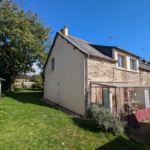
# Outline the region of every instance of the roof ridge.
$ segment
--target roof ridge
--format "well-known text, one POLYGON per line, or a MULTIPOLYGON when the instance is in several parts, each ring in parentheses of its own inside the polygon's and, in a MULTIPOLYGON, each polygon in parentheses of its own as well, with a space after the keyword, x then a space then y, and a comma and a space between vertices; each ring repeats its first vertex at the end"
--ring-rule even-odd
MULTIPOLYGON (((86 41, 75 37, 70 35, 67 36, 69 36, 76 39, 80 40, 89 44, 93 44, 91 43, 86 41)), ((63 34, 61 32, 57 31, 57 32, 63 34)))

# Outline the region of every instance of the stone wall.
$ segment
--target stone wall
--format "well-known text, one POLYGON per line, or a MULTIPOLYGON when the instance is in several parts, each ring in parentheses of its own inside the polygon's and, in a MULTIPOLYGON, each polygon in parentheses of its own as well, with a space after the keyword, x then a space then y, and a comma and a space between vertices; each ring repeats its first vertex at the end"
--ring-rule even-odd
MULTIPOLYGON (((100 59, 93 58, 89 58, 88 61, 88 84, 90 84, 90 81, 110 82, 125 82, 134 84, 149 85, 150 85, 150 72, 140 70, 140 72, 138 73, 136 72, 123 70, 116 68, 116 64, 112 62, 100 59)), ((86 73, 85 74, 86 76, 86 73)))
MULTIPOLYGON (((96 58, 89 58, 88 61, 88 86, 89 84, 88 93, 88 98, 90 101, 90 92, 92 91, 90 88, 90 83, 91 81, 108 82, 125 82, 135 84, 139 84, 148 86, 149 85, 150 87, 150 72, 140 70, 139 73, 130 71, 127 71, 116 68, 116 63, 115 63, 108 61, 96 58)), ((96 90, 94 89, 92 98, 93 97, 96 95, 96 90)), ((86 62, 85 64, 85 80, 86 78, 86 62)), ((86 79, 85 81, 85 90, 86 88, 86 79)))
POLYGON ((119 68, 114 68, 114 81, 117 82, 125 82, 135 84, 140 84, 140 73, 128 71, 117 69, 119 68))
POLYGON ((141 85, 144 85, 149 86, 150 84, 150 72, 140 70, 140 79, 141 85))
POLYGON ((110 62, 105 60, 102 60, 94 58, 89 58, 88 61, 88 71, 89 75, 88 73, 89 82, 92 81, 110 82, 113 82, 114 78, 114 71, 115 63, 110 62))
MULTIPOLYGON (((100 100, 101 102, 100 94, 99 96, 97 95, 100 91, 100 89, 90 88, 90 82, 92 81, 109 82, 113 82, 114 80, 114 68, 116 65, 115 63, 108 61, 97 58, 89 58, 88 61, 88 88, 89 86, 88 91, 88 102, 90 105, 90 99, 92 100, 91 102, 93 102, 97 100, 100 100)), ((85 79, 86 77, 86 62, 85 64, 85 79)), ((86 88, 86 80, 85 82, 85 90, 86 88)), ((86 100, 86 97, 85 98, 86 100)))

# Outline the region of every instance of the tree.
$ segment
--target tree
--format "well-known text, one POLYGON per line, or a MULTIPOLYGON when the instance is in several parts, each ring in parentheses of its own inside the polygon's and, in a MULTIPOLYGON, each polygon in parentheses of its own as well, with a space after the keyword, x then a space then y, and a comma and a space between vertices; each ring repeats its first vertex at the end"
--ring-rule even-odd
POLYGON ((26 74, 20 74, 16 76, 16 79, 20 79, 31 80, 31 76, 26 74))
POLYGON ((23 5, 22 0, 20 5, 19 5, 11 0, 3 0, 0 4, 0 63, 0 76, 3 77, 7 77, 7 84, 8 82, 7 88, 9 87, 11 92, 12 90, 13 92, 13 86, 15 79, 18 74, 26 73, 30 71, 33 71, 32 68, 33 63, 37 61, 42 59, 44 54, 50 49, 50 44, 52 40, 49 35, 52 34, 51 27, 46 24, 41 22, 41 18, 38 17, 38 14, 33 14, 30 9, 28 12, 24 12, 24 10, 20 8, 23 5))
MULTIPOLYGON (((42 54, 42 57, 38 59, 37 65, 41 70, 40 74, 44 82, 45 75, 44 66, 47 59, 48 55, 50 51, 48 50, 46 51, 42 54)), ((51 43, 50 44, 51 46, 51 43)))
POLYGON ((22 90, 23 92, 24 84, 24 80, 22 83, 22 90))
POLYGON ((31 77, 31 81, 34 82, 39 83, 37 84, 42 84, 43 82, 41 75, 34 75, 31 77))

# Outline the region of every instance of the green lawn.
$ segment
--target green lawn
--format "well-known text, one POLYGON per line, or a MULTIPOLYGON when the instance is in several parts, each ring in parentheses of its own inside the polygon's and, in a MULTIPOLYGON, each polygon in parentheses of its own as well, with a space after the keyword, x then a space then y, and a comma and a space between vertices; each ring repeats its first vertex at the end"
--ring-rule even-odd
POLYGON ((67 150, 74 149, 87 149, 92 150, 97 149, 104 150, 108 149, 109 150, 145 150, 149 150, 150 148, 143 145, 134 141, 127 137, 128 136, 123 135, 116 137, 109 133, 104 133, 99 130, 92 125, 89 121, 84 121, 73 118, 49 105, 40 100, 37 96, 39 89, 26 89, 22 92, 23 91, 17 89, 14 93, 6 93, 6 96, 2 98, 1 104, 0 119, 0 150, 23 150, 27 149, 34 150, 50 150, 69 149, 67 150))

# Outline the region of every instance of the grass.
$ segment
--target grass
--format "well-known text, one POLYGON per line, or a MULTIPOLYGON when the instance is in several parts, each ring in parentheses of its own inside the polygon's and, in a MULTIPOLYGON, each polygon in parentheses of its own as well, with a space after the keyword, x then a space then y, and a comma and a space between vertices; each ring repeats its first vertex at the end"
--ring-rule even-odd
POLYGON ((39 89, 26 89, 22 91, 16 88, 15 93, 6 93, 6 96, 2 98, 0 116, 0 150, 22 150, 26 149, 35 150, 58 150, 67 149, 69 150, 74 149, 78 149, 78 150, 82 149, 93 150, 95 149, 106 150, 106 149, 113 150, 119 149, 124 150, 146 150, 150 149, 150 147, 147 147, 144 145, 134 141, 126 136, 127 135, 114 136, 110 133, 104 133, 100 131, 100 130, 96 128, 88 121, 79 120, 71 117, 65 114, 51 106, 45 103, 38 98, 37 95, 40 91, 39 89))

